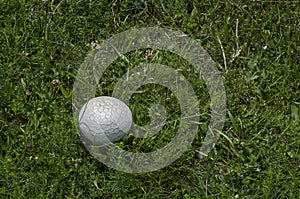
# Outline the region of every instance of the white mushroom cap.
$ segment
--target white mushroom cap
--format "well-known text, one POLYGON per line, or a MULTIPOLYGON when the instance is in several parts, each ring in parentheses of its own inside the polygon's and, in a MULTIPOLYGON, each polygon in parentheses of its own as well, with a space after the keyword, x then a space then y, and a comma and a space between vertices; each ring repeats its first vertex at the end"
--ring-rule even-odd
POLYGON ((102 97, 97 97, 90 100, 81 108, 79 115, 79 120, 78 120, 80 132, 94 145, 99 146, 105 144, 109 142, 114 142, 119 140, 129 131, 132 124, 132 115, 130 110, 126 104, 119 100, 113 97, 101 96, 102 97))

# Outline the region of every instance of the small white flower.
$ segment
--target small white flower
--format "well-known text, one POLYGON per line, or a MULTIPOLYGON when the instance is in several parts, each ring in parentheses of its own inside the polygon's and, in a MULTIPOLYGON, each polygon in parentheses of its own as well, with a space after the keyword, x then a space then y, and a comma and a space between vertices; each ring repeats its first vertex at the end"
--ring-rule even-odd
POLYGON ((94 42, 91 42, 91 45, 93 50, 97 50, 100 49, 100 45, 96 42, 98 41, 94 42))
POLYGON ((61 82, 57 79, 54 79, 52 82, 52 84, 57 85, 61 82))

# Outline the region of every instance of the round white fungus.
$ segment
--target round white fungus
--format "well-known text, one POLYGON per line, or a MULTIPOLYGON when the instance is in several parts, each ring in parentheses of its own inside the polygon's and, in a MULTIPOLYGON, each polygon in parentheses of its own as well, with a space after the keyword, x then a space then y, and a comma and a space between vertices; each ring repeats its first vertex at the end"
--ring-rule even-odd
POLYGON ((119 100, 113 97, 101 96, 102 97, 97 97, 90 100, 85 104, 83 106, 80 111, 78 120, 80 132, 84 135, 84 137, 90 141, 92 145, 100 146, 106 144, 110 142, 114 142, 120 140, 130 129, 132 122, 132 115, 130 110, 126 104, 119 100))

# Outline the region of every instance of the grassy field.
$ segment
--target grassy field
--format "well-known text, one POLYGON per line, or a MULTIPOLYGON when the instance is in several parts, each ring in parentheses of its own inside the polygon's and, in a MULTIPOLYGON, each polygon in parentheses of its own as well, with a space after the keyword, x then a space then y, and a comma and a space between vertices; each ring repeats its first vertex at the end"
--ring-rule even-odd
MULTIPOLYGON (((56 0, 34 1, 0 0, 0 7, 0 198, 179 198, 299 198, 300 190, 300 1, 232 1, 228 0, 180 1, 128 0, 111 2, 107 1, 84 1, 56 0), (92 49, 91 43, 100 42, 127 29, 151 26, 158 26, 182 31, 201 44, 208 52, 215 62, 219 63, 219 69, 223 75, 227 98, 227 115, 225 125, 218 143, 208 157, 199 160, 197 152, 205 135, 209 116, 207 106, 209 102, 208 93, 204 84, 194 74, 188 64, 177 65, 179 58, 167 52, 155 52, 147 61, 160 62, 181 70, 193 86, 201 104, 200 109, 205 113, 192 148, 171 165, 158 171, 140 174, 128 174, 110 169, 90 155, 80 140, 72 116, 72 90, 77 72, 86 56, 92 49)), ((157 85, 147 85, 134 95, 131 107, 135 123, 142 124, 149 122, 148 112, 149 104, 159 102, 165 105, 169 113, 175 112, 178 107, 174 96, 166 89, 157 85)), ((128 66, 124 60, 118 60, 109 67, 100 81, 102 89, 98 91, 98 95, 110 95, 118 78, 125 73, 128 66)), ((169 142, 176 129, 176 125, 169 125, 157 141, 140 144, 140 140, 130 139, 118 144, 128 150, 147 151, 169 142)), ((145 61, 143 50, 124 55, 133 63, 137 64, 145 61)), ((179 115, 173 114, 170 123, 179 115)))

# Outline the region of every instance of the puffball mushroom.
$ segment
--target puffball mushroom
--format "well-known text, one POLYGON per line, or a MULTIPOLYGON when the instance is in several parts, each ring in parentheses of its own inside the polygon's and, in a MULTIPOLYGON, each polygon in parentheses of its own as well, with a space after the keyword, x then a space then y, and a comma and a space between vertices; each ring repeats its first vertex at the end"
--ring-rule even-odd
POLYGON ((99 97, 93 98, 83 105, 80 111, 78 120, 79 128, 80 132, 93 144, 91 145, 99 146, 113 142, 117 141, 124 137, 126 133, 130 130, 132 123, 132 116, 131 112, 129 108, 126 104, 119 100, 115 98, 106 96, 99 97))

